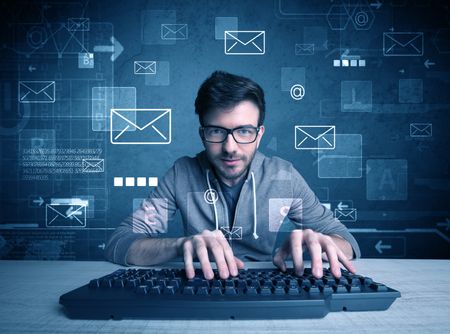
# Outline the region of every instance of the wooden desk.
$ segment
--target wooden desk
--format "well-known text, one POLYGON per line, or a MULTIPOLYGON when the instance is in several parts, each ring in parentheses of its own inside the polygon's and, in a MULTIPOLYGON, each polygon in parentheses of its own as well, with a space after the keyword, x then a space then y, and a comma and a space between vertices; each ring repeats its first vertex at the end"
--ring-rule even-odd
MULTIPOLYGON (((446 333, 450 332, 450 260, 361 259, 355 262, 358 273, 368 276, 401 292, 402 296, 386 311, 374 312, 330 312, 325 318, 296 320, 197 321, 113 320, 73 320, 66 318, 58 302, 60 295, 87 283, 90 279, 110 273, 121 267, 107 262, 31 261, 0 261, 0 333, 178 333, 230 333, 234 332, 275 333, 299 332, 308 333, 334 333, 338 332, 347 333, 446 333)), ((248 267, 268 265, 268 263, 247 264, 248 267)))

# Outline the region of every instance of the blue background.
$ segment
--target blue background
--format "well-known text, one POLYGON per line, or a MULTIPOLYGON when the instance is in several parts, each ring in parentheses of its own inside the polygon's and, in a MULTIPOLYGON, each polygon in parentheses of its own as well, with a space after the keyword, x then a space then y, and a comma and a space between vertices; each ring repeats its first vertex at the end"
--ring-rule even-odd
MULTIPOLYGON (((223 70, 249 77, 261 85, 266 93, 266 131, 259 150, 266 154, 279 156, 292 162, 305 178, 322 202, 329 204, 332 210, 357 209, 357 220, 344 222, 359 242, 365 257, 449 258, 450 211, 449 206, 450 176, 449 139, 450 15, 444 1, 388 1, 371 3, 366 1, 318 1, 268 0, 264 1, 194 1, 160 1, 20 2, 2 4, 1 83, 2 105, 0 114, 1 202, 0 257, 11 259, 102 259, 104 244, 118 223, 133 210, 133 202, 148 195, 150 187, 113 187, 113 178, 119 176, 161 177, 177 158, 186 155, 193 156, 202 149, 198 133, 198 120, 194 112, 194 102, 199 85, 215 70, 223 70), (106 128, 99 131, 95 124, 93 87, 135 87, 135 99, 120 101, 131 108, 170 108, 172 112, 172 139, 169 145, 112 145, 106 128), (232 18, 228 30, 242 30, 265 31, 265 53, 261 55, 225 55, 224 49, 223 28, 217 24, 223 17, 232 18), (89 201, 85 226, 76 228, 67 226, 47 227, 46 208, 53 199, 81 198, 89 201), (295 148, 295 126, 334 125, 336 130, 336 150, 300 150, 295 148), (20 103, 20 83, 28 81, 55 81, 54 103, 20 103), (162 40, 158 28, 164 23, 188 24, 188 38, 180 40, 162 40), (419 53, 413 54, 411 48, 388 50, 389 35, 398 37, 404 45, 411 34, 419 34, 419 53), (157 61, 157 75, 134 75, 134 61, 157 61), (104 171, 100 173, 82 173, 83 158, 104 158, 104 171), (111 52, 94 51, 96 46, 111 46, 111 36, 125 48, 113 62, 111 52), (71 18, 89 18, 89 27, 70 33, 68 26, 71 18), (93 68, 79 68, 80 53, 94 53, 93 68), (292 99, 289 90, 293 84, 302 84, 306 93, 301 100, 292 99), (432 132, 419 136, 413 131, 416 124, 431 124, 432 132), (313 45, 312 54, 298 54, 296 44, 313 45), (334 66, 348 60, 365 61, 365 66, 334 66), (29 162, 46 160, 45 171, 29 162), (357 104, 353 110, 344 106, 352 102, 352 93, 357 104)), ((181 234, 180 224, 170 224, 167 237, 181 234)), ((107 109, 101 124, 109 122, 107 109)))

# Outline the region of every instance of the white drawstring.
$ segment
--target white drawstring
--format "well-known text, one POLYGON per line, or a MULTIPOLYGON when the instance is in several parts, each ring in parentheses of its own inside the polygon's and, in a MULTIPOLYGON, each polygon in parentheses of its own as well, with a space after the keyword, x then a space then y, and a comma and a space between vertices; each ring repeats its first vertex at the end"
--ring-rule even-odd
MULTIPOLYGON (((216 226, 216 230, 220 229, 219 228, 218 218, 217 211, 216 203, 217 199, 213 197, 212 198, 212 199, 214 210, 214 217, 216 226)), ((213 196, 215 196, 212 188, 210 183, 209 174, 210 170, 208 168, 206 175, 208 187, 208 189, 212 197, 213 196)))
POLYGON ((253 197, 253 215, 254 213, 253 222, 253 235, 254 239, 258 239, 259 237, 256 232, 257 225, 256 200, 256 191, 254 174, 255 173, 251 172, 252 179, 253 197))
MULTIPOLYGON (((253 204, 253 235, 254 239, 258 239, 259 237, 256 232, 257 228, 257 224, 256 197, 256 190, 254 173, 252 172, 251 171, 252 182, 253 204)), ((217 211, 216 202, 217 198, 212 198, 212 202, 214 209, 214 217, 216 226, 216 230, 220 229, 219 228, 218 216, 217 211)), ((214 191, 211 186, 209 175, 210 170, 208 168, 206 174, 208 189, 209 193, 214 196, 214 191)))

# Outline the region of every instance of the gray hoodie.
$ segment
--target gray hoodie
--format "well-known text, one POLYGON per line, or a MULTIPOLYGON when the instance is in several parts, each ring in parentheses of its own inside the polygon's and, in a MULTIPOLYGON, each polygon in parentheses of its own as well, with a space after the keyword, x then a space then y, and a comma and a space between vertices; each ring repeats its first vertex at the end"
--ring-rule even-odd
POLYGON ((205 229, 210 230, 220 229, 228 239, 235 256, 243 260, 258 261, 271 261, 277 233, 282 223, 288 218, 299 229, 310 229, 328 235, 334 234, 342 237, 351 244, 356 258, 360 257, 360 249, 355 239, 341 222, 334 218, 332 212, 321 204, 298 171, 288 162, 277 157, 267 157, 257 151, 251 164, 237 203, 233 227, 229 228, 227 205, 212 166, 203 151, 195 157, 183 157, 177 160, 160 181, 158 186, 133 214, 124 220, 113 233, 105 249, 106 258, 110 261, 127 266, 126 260, 128 251, 132 243, 138 239, 158 236, 163 238, 178 209, 181 213, 185 235, 192 235, 200 233, 205 229))

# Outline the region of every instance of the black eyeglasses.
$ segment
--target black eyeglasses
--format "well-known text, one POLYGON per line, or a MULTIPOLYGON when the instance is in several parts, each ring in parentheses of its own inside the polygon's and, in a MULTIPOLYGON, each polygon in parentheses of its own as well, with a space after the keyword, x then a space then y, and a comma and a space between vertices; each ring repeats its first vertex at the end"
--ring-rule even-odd
POLYGON ((214 143, 221 143, 225 141, 230 133, 234 139, 238 143, 242 144, 246 144, 253 143, 256 139, 260 128, 251 126, 243 126, 232 129, 229 129, 217 126, 205 126, 200 128, 203 140, 207 142, 214 143))

